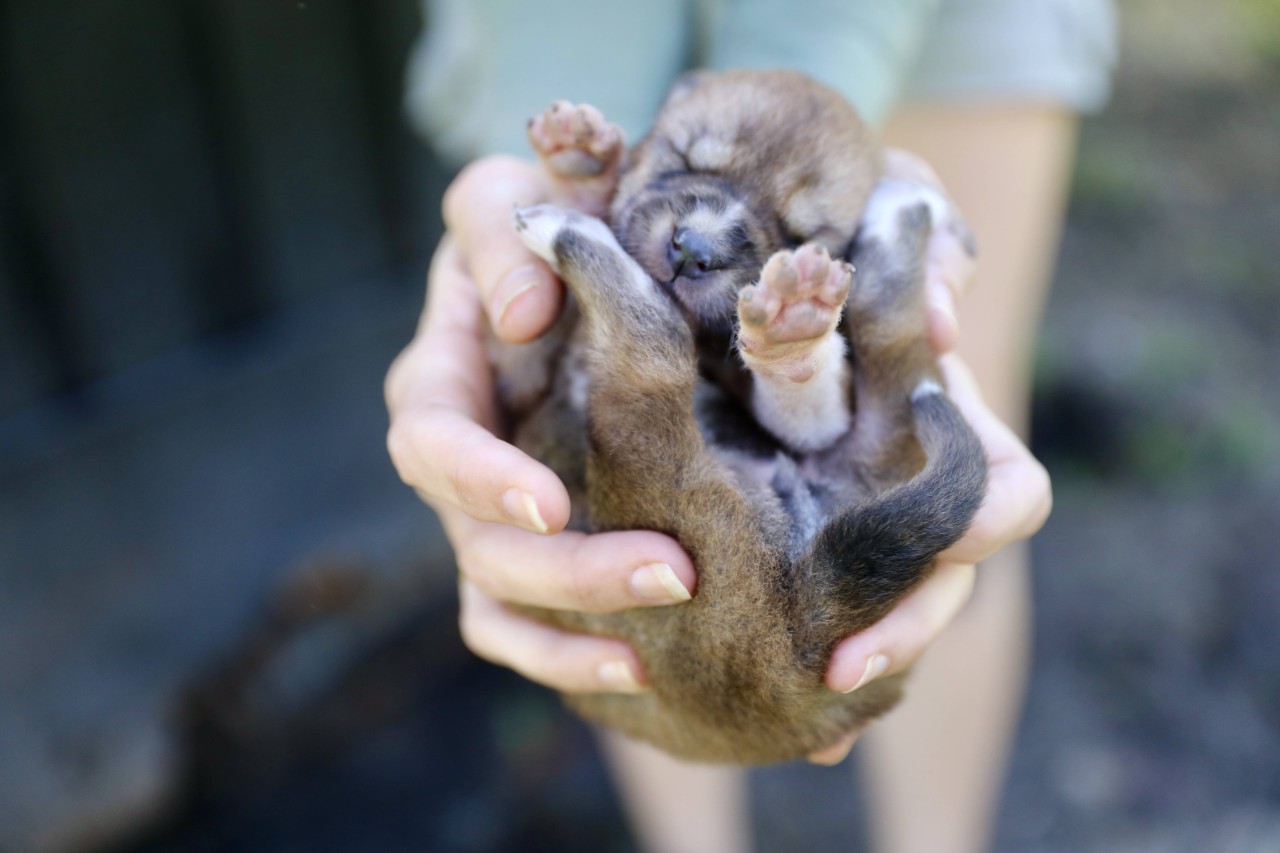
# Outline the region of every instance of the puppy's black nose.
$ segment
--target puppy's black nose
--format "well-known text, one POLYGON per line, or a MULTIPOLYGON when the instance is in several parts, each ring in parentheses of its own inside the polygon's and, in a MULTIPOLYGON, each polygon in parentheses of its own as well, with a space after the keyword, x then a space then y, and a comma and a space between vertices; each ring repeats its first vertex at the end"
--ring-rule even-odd
POLYGON ((680 228, 675 231, 668 249, 668 258, 676 277, 682 276, 692 279, 696 279, 719 267, 714 258, 711 244, 705 237, 688 228, 680 228))

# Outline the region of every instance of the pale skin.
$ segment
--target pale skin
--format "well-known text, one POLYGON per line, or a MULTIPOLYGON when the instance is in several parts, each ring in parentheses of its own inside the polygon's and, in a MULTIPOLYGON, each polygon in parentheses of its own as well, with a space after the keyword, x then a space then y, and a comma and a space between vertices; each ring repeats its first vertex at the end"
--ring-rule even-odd
MULTIPOLYGON (((636 531, 588 535, 562 530, 569 513, 568 493, 549 470, 494 435, 496 414, 482 338, 485 323, 510 342, 529 341, 543 332, 560 311, 564 292, 548 268, 520 243, 509 223, 512 205, 542 202, 551 196, 544 173, 529 161, 491 157, 471 164, 450 187, 444 205, 448 231, 431 266, 427 303, 417 335, 388 372, 386 394, 392 420, 387 443, 398 472, 440 515, 460 564, 461 634, 474 653, 562 691, 643 690, 646 676, 632 649, 616 640, 567 634, 517 616, 503 602, 606 612, 638 606, 677 606, 697 589, 695 568, 674 541, 653 532, 636 531)), ((973 594, 976 563, 1035 532, 1045 520, 1051 501, 1047 475, 1016 436, 984 401, 971 372, 954 351, 959 338, 955 307, 973 269, 960 247, 941 239, 930 244, 930 328, 952 395, 983 441, 990 461, 990 491, 969 534, 941 557, 933 575, 882 621, 838 645, 825 675, 826 686, 843 692, 912 665, 953 620, 973 594)), ((648 850, 748 850, 743 776, 737 769, 684 765, 646 747, 606 735, 606 744, 638 836, 648 850), (691 792, 697 793, 697 814, 689 813, 691 792)), ((894 169, 934 183, 937 179, 917 159, 895 156, 894 169)), ((836 764, 849 752, 856 732, 810 758, 836 764)), ((904 847, 890 831, 876 831, 885 849, 971 849, 969 847, 904 847)), ((927 668, 913 678, 909 695, 928 691, 918 682, 943 678, 927 668)), ((888 734, 872 756, 899 751, 888 734)), ((959 199, 968 216, 971 201, 959 199)))

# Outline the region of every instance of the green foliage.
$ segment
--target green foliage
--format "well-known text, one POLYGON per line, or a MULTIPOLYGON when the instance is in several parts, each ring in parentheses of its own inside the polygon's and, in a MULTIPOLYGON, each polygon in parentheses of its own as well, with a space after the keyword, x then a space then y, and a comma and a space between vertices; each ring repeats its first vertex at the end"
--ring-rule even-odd
POLYGON ((1235 0, 1245 22, 1249 43, 1256 54, 1269 68, 1274 74, 1280 74, 1280 3, 1275 0, 1235 0))

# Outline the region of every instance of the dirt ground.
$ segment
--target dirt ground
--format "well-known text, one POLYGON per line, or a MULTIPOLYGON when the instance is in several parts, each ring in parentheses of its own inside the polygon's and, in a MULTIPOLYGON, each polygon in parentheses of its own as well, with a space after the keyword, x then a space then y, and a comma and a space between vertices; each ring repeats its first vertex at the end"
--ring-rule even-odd
MULTIPOLYGON (((1280 13, 1262 1, 1215 4, 1149 1, 1125 4, 1125 54, 1112 107, 1085 123, 1066 236, 1038 362, 1035 448, 1054 474, 1057 509, 1034 546, 1037 619, 1033 674, 998 829, 996 849, 1012 851, 1280 851, 1280 400, 1280 287, 1272 257, 1280 231, 1280 13)), ((140 851, 287 850, 595 851, 632 849, 588 733, 544 691, 469 657, 457 641, 451 600, 432 598, 397 620, 398 630, 368 643, 337 688, 301 706, 259 702, 270 673, 255 654, 257 637, 189 705, 192 761, 185 798, 173 821, 127 847, 140 851)), ((761 850, 858 849, 862 822, 852 771, 794 766, 761 771, 753 779, 761 850)))

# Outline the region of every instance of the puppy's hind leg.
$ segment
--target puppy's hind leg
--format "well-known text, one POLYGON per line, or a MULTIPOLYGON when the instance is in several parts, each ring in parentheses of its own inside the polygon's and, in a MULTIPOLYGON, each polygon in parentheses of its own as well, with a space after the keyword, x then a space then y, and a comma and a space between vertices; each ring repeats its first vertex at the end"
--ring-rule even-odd
POLYGON ((859 287, 852 291, 846 309, 845 325, 855 364, 854 395, 857 404, 853 448, 874 481, 886 486, 909 476, 923 464, 914 436, 912 399, 915 394, 942 390, 942 378, 928 337, 925 295, 926 253, 934 218, 941 214, 947 202, 931 190, 885 179, 873 194, 854 248, 854 261, 859 270, 859 287))
POLYGON ((853 268, 846 262, 832 260, 823 247, 808 243, 795 251, 786 250, 775 253, 764 266, 759 283, 742 289, 739 298, 738 351, 753 375, 752 406, 757 421, 793 450, 804 452, 823 448, 847 432, 850 426, 849 371, 843 338, 836 331, 853 277, 853 268))
POLYGON ((801 570, 811 581, 806 587, 838 605, 832 618, 801 643, 823 655, 839 637, 857 631, 879 618, 926 575, 936 555, 957 541, 969 526, 985 492, 986 458, 979 440, 943 391, 942 380, 927 334, 924 296, 925 258, 932 217, 929 199, 895 192, 872 202, 854 257, 860 278, 848 301, 846 323, 854 358, 856 418, 853 440, 841 452, 853 451, 876 491, 871 496, 833 516, 814 538, 801 570))
POLYGON ((516 210, 514 222, 524 242, 556 269, 573 293, 581 314, 586 343, 587 378, 588 474, 593 520, 601 527, 643 527, 673 531, 682 525, 674 492, 707 455, 694 415, 693 396, 697 373, 692 333, 673 302, 619 245, 609 228, 597 218, 547 205, 516 210))
POLYGON ((626 148, 624 136, 619 127, 606 121, 600 111, 588 104, 576 105, 566 101, 556 101, 547 110, 531 119, 527 126, 528 139, 550 179, 552 200, 555 204, 574 208, 595 215, 606 212, 615 189, 626 148))

